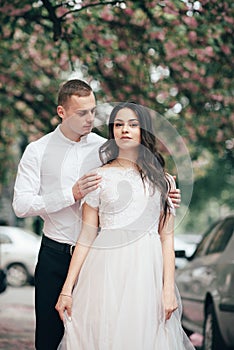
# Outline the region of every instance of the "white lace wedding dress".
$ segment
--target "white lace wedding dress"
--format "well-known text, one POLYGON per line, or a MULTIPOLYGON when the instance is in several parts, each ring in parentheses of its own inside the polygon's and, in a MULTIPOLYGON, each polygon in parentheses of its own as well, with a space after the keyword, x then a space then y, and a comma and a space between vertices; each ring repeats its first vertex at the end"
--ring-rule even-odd
POLYGON ((171 319, 165 322, 162 295, 162 276, 163 264, 160 237, 157 230, 160 212, 160 195, 158 191, 152 194, 148 185, 144 187, 139 173, 133 169, 127 169, 115 167, 105 167, 98 170, 102 176, 102 182, 100 188, 86 196, 85 200, 90 206, 99 208, 100 224, 101 229, 83 265, 76 285, 73 294, 72 321, 65 320, 65 334, 59 348, 61 350, 183 350, 194 349, 181 327, 180 318, 181 307, 172 314, 171 319))

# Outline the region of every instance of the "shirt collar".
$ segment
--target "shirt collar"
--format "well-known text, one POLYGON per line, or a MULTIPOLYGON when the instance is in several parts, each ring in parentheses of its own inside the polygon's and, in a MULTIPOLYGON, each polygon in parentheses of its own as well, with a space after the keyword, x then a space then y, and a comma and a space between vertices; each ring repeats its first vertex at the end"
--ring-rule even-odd
POLYGON ((55 131, 59 137, 63 139, 63 141, 64 141, 69 144, 74 145, 78 143, 87 143, 88 141, 88 135, 81 136, 80 140, 79 142, 71 140, 64 135, 60 129, 60 128, 61 123, 60 125, 58 125, 56 129, 55 130, 55 131))

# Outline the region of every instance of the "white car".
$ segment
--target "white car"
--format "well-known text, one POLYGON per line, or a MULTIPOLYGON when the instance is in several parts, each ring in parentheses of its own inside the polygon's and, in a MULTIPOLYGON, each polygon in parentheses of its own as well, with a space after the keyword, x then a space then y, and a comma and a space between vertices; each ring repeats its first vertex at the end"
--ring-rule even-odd
POLYGON ((22 286, 28 283, 32 283, 39 250, 40 246, 41 238, 33 232, 26 230, 22 228, 9 226, 0 226, 0 259, 2 268, 6 269, 7 275, 7 281, 9 285, 17 287, 22 286))

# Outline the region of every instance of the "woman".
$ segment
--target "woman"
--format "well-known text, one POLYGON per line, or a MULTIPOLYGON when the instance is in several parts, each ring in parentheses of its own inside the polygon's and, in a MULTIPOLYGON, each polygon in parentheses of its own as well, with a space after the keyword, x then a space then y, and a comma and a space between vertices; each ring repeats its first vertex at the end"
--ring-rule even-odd
POLYGON ((112 111, 109 122, 109 140, 100 148, 100 157, 105 165, 97 170, 102 177, 101 186, 86 196, 83 206, 83 223, 81 235, 74 251, 68 274, 57 303, 56 308, 65 325, 65 335, 59 349, 74 350, 175 350, 194 349, 181 328, 174 279, 174 270, 175 262, 173 241, 174 219, 174 211, 168 199, 168 192, 174 185, 173 179, 164 172, 164 160, 157 150, 150 114, 145 107, 131 103, 120 103, 112 111))

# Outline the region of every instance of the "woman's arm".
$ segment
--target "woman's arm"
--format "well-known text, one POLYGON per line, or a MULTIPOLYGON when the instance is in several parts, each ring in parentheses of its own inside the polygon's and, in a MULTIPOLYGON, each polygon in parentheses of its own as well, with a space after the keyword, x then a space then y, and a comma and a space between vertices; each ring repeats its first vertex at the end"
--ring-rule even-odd
POLYGON ((164 224, 162 223, 159 231, 161 240, 162 247, 163 261, 163 294, 165 314, 165 319, 168 320, 171 316, 172 312, 176 310, 178 306, 175 295, 175 265, 174 242, 174 217, 172 214, 168 214, 164 224))
POLYGON ((83 208, 83 213, 82 218, 83 222, 80 236, 72 257, 66 279, 56 305, 55 307, 59 314, 61 319, 64 320, 64 311, 66 310, 69 318, 71 316, 72 300, 72 291, 84 262, 91 246, 94 240, 97 235, 98 229, 98 210, 84 203, 83 208))
MULTIPOLYGON (((168 210, 165 221, 163 217, 160 221, 159 230, 161 241, 162 246, 163 262, 163 292, 165 315, 165 319, 168 320, 171 316, 172 312, 176 310, 178 306, 177 301, 175 295, 175 264, 174 241, 174 225, 175 211, 173 205, 168 210)), ((167 178, 170 184, 171 191, 175 190, 176 186, 172 176, 167 173, 167 178)))

